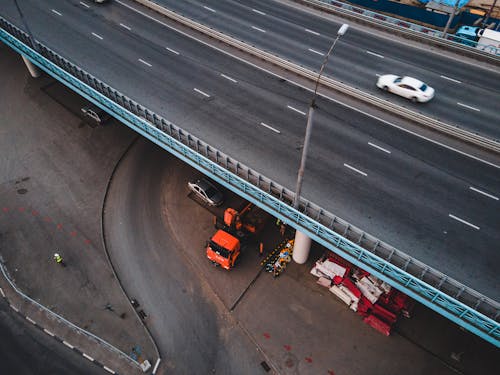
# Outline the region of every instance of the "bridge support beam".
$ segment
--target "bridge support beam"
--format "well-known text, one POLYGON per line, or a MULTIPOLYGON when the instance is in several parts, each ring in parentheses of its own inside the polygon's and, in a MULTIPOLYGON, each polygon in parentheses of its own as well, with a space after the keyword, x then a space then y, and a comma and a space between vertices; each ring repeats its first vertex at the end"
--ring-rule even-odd
POLYGON ((30 74, 33 78, 37 78, 40 77, 41 73, 41 70, 35 65, 27 58, 23 55, 21 55, 22 58, 30 74))
POLYGON ((295 235, 295 239, 293 251, 293 260, 299 264, 303 264, 307 261, 309 254, 311 246, 311 238, 305 234, 297 230, 295 235))

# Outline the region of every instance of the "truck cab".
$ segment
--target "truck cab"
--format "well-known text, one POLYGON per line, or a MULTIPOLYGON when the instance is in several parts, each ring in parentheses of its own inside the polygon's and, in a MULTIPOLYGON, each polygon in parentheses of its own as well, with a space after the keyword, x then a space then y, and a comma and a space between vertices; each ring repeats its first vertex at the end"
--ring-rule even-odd
POLYGON ((222 230, 218 230, 207 243, 206 252, 208 259, 212 261, 215 265, 219 265, 223 268, 227 270, 231 269, 234 265, 240 253, 240 243, 239 239, 222 230))

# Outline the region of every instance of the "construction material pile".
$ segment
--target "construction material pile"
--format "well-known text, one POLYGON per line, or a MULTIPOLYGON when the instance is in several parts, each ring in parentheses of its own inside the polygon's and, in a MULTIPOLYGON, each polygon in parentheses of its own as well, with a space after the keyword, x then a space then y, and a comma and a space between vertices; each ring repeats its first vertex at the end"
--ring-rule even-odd
POLYGON ((407 295, 393 288, 388 284, 367 272, 358 268, 341 258, 333 254, 328 254, 319 259, 309 273, 319 278, 317 283, 327 288, 354 311, 363 317, 364 322, 389 337, 392 328, 400 315, 409 318, 414 302, 407 295))
POLYGON ((261 263, 262 266, 264 266, 266 271, 272 273, 274 277, 278 277, 286 268, 287 264, 291 262, 293 252, 294 240, 292 239, 290 240, 285 240, 280 243, 261 263))

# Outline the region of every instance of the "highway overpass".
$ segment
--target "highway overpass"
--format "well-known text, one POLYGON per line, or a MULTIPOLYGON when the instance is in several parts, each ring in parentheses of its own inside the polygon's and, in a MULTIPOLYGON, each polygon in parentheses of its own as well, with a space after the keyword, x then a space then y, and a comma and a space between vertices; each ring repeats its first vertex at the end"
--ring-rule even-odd
MULTIPOLYGON (((303 88, 244 63, 174 31, 144 15, 131 10, 132 2, 117 2, 101 8, 84 6, 75 1, 68 2, 52 0, 41 4, 35 1, 24 2, 23 10, 36 39, 73 63, 149 109, 150 113, 142 116, 156 124, 152 112, 164 118, 212 146, 289 189, 294 186, 305 122, 305 115, 311 94, 303 88)), ((409 255, 473 288, 494 301, 498 300, 498 279, 495 273, 500 260, 497 248, 499 238, 498 205, 499 180, 498 163, 486 162, 416 136, 389 124, 385 118, 379 118, 323 97, 319 102, 303 194, 307 199, 402 250, 409 255)), ((23 26, 14 7, 6 2, 1 15, 19 27, 23 26)), ((491 116, 492 103, 485 100, 484 113, 491 116)), ((345 38, 345 50, 357 48, 345 38)), ((476 75, 491 74, 478 66, 476 75)), ((342 63, 340 49, 335 61, 335 66, 342 63)), ((453 97, 451 89, 447 100, 461 100, 453 97)), ((448 60, 443 66, 452 65, 456 60, 448 60)), ((349 54, 344 64, 351 67, 349 54)), ((123 119, 120 113, 111 109, 114 115, 123 119)), ((494 81, 487 78, 485 85, 494 81)))

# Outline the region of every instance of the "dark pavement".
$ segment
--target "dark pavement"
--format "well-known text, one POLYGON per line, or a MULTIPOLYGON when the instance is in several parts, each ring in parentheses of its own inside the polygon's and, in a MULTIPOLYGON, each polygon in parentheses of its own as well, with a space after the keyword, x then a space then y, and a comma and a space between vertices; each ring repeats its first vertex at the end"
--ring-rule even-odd
POLYGON ((101 375, 110 373, 96 366, 80 355, 61 344, 27 322, 10 308, 2 297, 0 301, 0 373, 7 375, 69 375, 101 375))
MULTIPOLYGON (((148 141, 140 140, 127 154, 118 167, 112 181, 105 211, 105 229, 108 248, 120 279, 128 292, 140 297, 150 317, 148 324, 158 342, 160 350, 168 356, 167 373, 204 373, 212 369, 216 373, 255 374, 262 370, 260 363, 263 359, 281 374, 351 374, 471 374, 498 371, 497 349, 418 304, 413 319, 401 319, 391 337, 385 337, 362 322, 361 318, 350 310, 329 292, 316 284, 316 279, 308 272, 323 250, 315 248, 306 266, 291 264, 280 278, 274 279, 267 273, 259 273, 260 258, 255 247, 244 248, 240 263, 230 272, 212 266, 205 256, 204 243, 214 233, 213 214, 221 214, 223 208, 207 209, 188 197, 187 182, 201 175, 148 141), (204 354, 202 348, 211 348, 204 354), (264 356, 256 355, 258 349, 264 356), (255 283, 250 285, 257 274, 255 283)), ((226 192, 227 204, 235 205, 238 199, 226 192)), ((274 246, 269 236, 264 238, 267 251, 274 246)))

